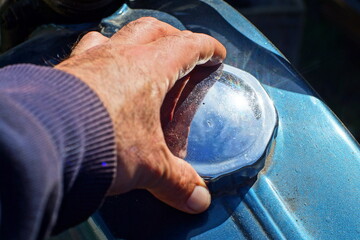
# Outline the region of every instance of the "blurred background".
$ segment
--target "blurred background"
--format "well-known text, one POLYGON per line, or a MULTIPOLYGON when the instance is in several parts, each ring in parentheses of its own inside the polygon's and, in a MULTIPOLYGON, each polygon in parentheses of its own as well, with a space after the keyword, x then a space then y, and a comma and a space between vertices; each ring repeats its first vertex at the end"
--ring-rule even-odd
POLYGON ((360 15, 360 0, 226 0, 233 5, 272 41, 319 94, 325 102, 335 113, 359 142, 360 138, 360 15))

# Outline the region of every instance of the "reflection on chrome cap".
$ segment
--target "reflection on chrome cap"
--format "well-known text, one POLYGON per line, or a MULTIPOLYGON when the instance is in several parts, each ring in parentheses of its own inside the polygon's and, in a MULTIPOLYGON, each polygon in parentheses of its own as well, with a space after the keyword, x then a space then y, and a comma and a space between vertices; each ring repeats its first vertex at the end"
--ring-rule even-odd
POLYGON ((188 134, 186 149, 182 149, 182 157, 191 164, 202 177, 211 182, 233 174, 239 174, 243 177, 254 177, 260 169, 256 171, 249 171, 249 167, 254 166, 259 167, 258 161, 265 161, 266 154, 277 126, 277 115, 274 105, 264 89, 256 78, 246 72, 224 64, 224 67, 198 83, 177 109, 172 120, 165 129, 165 135, 176 135, 179 140, 188 134), (178 129, 184 129, 184 125, 188 124, 189 133, 185 133, 178 129), (240 173, 243 168, 247 168, 246 172, 240 173))

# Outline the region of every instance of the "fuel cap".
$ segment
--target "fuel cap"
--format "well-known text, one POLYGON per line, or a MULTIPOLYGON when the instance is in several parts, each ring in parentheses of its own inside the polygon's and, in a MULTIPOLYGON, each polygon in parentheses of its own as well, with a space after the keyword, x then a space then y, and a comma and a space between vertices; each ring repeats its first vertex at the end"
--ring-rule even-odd
POLYGON ((257 79, 249 73, 234 67, 224 64, 224 65, 196 84, 176 108, 172 118, 164 128, 165 137, 170 150, 176 155, 186 160, 193 166, 200 176, 204 178, 213 194, 224 190, 228 191, 232 188, 240 185, 247 179, 254 178, 264 165, 266 158, 273 143, 278 121, 277 114, 273 103, 265 90, 257 79))

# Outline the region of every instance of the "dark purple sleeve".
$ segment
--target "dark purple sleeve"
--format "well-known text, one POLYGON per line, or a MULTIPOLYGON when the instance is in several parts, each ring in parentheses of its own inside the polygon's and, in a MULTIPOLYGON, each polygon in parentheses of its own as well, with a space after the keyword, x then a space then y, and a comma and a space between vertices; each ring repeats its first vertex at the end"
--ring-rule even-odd
POLYGON ((95 93, 85 84, 74 76, 52 68, 26 64, 10 66, 0 69, 0 239, 41 239, 52 233, 57 233, 67 228, 75 225, 87 219, 101 204, 114 176, 116 167, 116 158, 114 134, 113 127, 108 113, 95 93))

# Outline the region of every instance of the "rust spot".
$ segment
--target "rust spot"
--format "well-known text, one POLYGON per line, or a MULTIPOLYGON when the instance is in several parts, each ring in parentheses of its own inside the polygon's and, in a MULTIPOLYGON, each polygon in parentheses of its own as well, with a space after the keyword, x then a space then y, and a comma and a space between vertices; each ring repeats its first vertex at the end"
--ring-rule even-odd
POLYGON ((272 164, 271 164, 273 159, 274 151, 276 143, 276 139, 273 139, 271 145, 271 146, 267 154, 267 156, 265 160, 265 164, 263 168, 260 172, 259 174, 265 174, 267 173, 269 169, 272 164))

